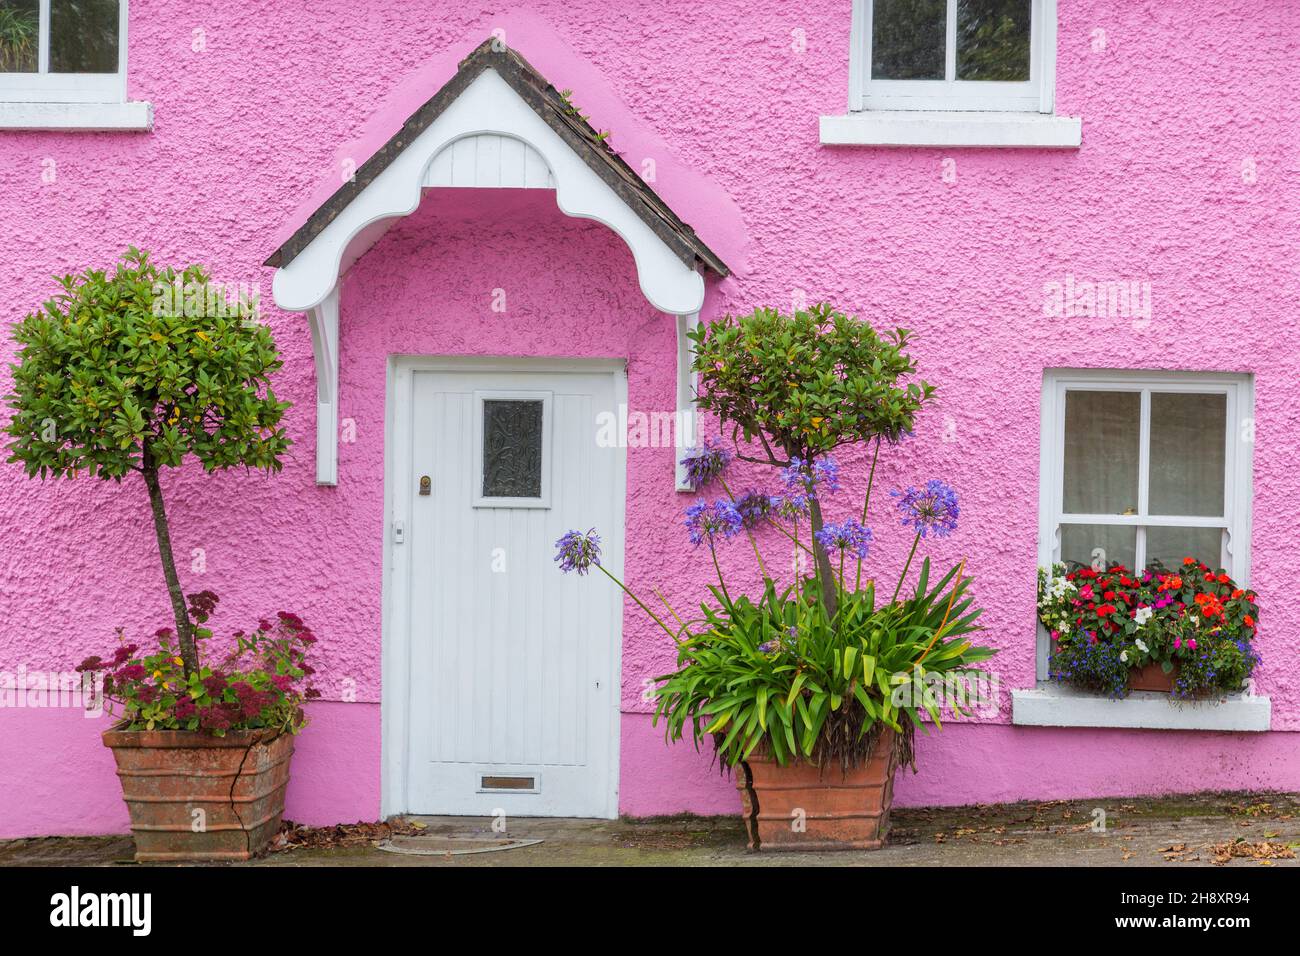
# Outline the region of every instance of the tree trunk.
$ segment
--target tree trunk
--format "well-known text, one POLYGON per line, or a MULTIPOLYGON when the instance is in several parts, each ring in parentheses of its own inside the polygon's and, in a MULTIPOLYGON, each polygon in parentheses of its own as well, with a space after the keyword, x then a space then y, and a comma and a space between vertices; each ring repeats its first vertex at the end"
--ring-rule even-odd
POLYGON ((183 665, 187 676, 198 671, 199 667, 196 648, 182 590, 176 570, 157 466, 154 462, 147 444, 142 454, 142 470, 149 493, 150 503, 163 571, 172 606, 183 665))
POLYGON ((836 581, 829 556, 815 536, 823 527, 823 520, 818 499, 810 498, 809 503, 812 538, 811 544, 820 579, 823 598, 829 616, 833 619, 836 613, 838 603, 836 581))

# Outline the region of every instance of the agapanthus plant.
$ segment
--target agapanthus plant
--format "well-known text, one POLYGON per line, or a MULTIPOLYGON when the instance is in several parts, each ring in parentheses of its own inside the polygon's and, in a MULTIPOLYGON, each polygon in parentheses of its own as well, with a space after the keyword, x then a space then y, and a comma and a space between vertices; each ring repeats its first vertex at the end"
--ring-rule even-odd
MULTIPOLYGON (((901 688, 945 680, 994 654, 991 649, 972 646, 966 635, 978 629, 963 562, 931 585, 929 559, 925 559, 910 596, 902 593, 921 537, 955 531, 959 511, 955 492, 943 481, 899 493, 903 524, 917 531, 908 560, 888 602, 878 603, 875 581, 861 577, 872 539, 868 516, 880 445, 894 446, 912 431, 913 417, 933 391, 931 385, 900 382, 915 369, 903 352, 907 332, 879 336, 867 325, 820 306, 789 318, 764 309, 740 320, 720 319, 696 335, 696 369, 702 376, 701 406, 717 414, 723 427, 732 426, 732 447, 712 435, 681 459, 690 485, 698 491, 716 483, 722 495, 690 504, 683 519, 690 542, 707 547, 718 579, 697 617, 679 614, 655 588, 661 615, 600 564, 595 532, 570 531, 557 542, 561 570, 583 572, 595 566, 625 591, 678 645, 678 670, 656 678, 656 722, 664 720, 669 740, 712 738, 722 762, 733 766, 761 747, 781 764, 793 759, 847 766, 866 759, 885 729, 894 731, 903 760, 910 761, 913 728, 939 722, 942 705, 933 695, 900 693, 901 688), (847 479, 832 451, 860 441, 874 445, 860 510, 829 522, 823 509, 835 508, 847 479), (750 542, 762 582, 758 595, 745 594, 724 577, 717 551, 742 534, 750 542), (734 495, 727 475, 737 460, 774 468, 773 489, 751 488, 734 495), (762 552, 775 540, 813 559, 807 576, 797 559, 790 574, 770 573, 762 552), (844 566, 850 559, 858 565, 852 582, 844 566)), ((969 713, 961 703, 947 708, 951 714, 969 713)))
POLYGON ((205 624, 219 600, 213 592, 207 591, 188 596, 188 612, 198 644, 199 668, 186 671, 173 628, 163 627, 154 634, 152 651, 127 641, 119 630, 119 644, 108 658, 89 657, 76 670, 102 676, 106 710, 127 730, 187 730, 222 736, 229 732, 258 729, 297 733, 307 722, 302 703, 320 696, 309 680, 315 672, 306 657, 316 638, 298 615, 282 611, 272 619, 262 619, 249 631, 236 631, 220 650, 214 645, 221 642, 205 624))

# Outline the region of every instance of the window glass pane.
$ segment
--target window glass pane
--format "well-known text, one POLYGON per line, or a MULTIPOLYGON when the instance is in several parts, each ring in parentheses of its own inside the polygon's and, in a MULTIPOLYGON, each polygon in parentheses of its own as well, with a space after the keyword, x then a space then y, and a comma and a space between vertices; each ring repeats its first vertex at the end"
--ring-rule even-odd
POLYGON ((957 0, 957 39, 956 62, 957 79, 981 81, 1028 81, 1030 77, 1031 19, 1031 0, 957 0))
POLYGON ((947 0, 874 0, 872 11, 872 30, 871 79, 900 80, 941 80, 945 78, 947 0))
POLYGON ((0 73, 35 73, 39 67, 38 55, 39 9, 39 0, 0 0, 0 73))
POLYGON ((1184 558, 1191 557, 1215 569, 1221 565, 1223 530, 1216 528, 1173 528, 1153 527, 1146 530, 1146 562, 1148 566, 1159 561, 1166 569, 1175 570, 1182 565, 1184 558))
POLYGON ((1114 392, 1080 390, 1066 392, 1063 507, 1066 514, 1135 514, 1138 506, 1138 481, 1141 397, 1139 392, 1114 392))
POLYGON ((1085 566, 1110 566, 1119 563, 1132 570, 1136 560, 1136 528, 1123 526, 1078 525, 1062 525, 1060 559, 1065 562, 1085 566))
POLYGON ((543 421, 543 403, 538 401, 484 400, 483 413, 483 462, 482 493, 484 497, 541 498, 541 483, 543 421))
POLYGON ((1149 510, 1151 514, 1210 516, 1222 516, 1224 511, 1226 430, 1227 426, 1227 398, 1221 394, 1182 394, 1153 392, 1151 396, 1151 420, 1149 510))
POLYGON ((51 0, 50 15, 50 71, 57 73, 117 73, 119 61, 118 49, 119 5, 117 0, 51 0))

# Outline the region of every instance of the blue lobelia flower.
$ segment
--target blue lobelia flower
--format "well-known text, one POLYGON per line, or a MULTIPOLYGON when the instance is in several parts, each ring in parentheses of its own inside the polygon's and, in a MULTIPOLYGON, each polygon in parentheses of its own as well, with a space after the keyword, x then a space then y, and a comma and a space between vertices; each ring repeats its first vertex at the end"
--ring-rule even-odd
POLYGON ((925 537, 931 532, 938 537, 944 537, 956 530, 959 513, 958 499, 955 490, 944 481, 937 479, 930 479, 922 490, 910 486, 903 492, 891 491, 891 496, 897 499, 897 506, 902 516, 902 524, 915 530, 920 536, 925 537))
POLYGON ((697 546, 707 540, 711 546, 718 535, 728 539, 741 532, 743 525, 742 515, 731 502, 719 499, 711 503, 699 502, 689 507, 686 512, 685 523, 691 542, 697 546))
POLYGON ((694 491, 699 491, 714 479, 720 477, 727 469, 733 457, 732 452, 724 447, 721 439, 705 438, 701 445, 689 449, 680 462, 685 468, 687 482, 694 491))
POLYGON ((593 528, 584 534, 576 530, 570 530, 556 542, 557 553, 554 560, 560 563, 560 570, 565 573, 576 570, 580 575, 586 574, 592 564, 600 566, 600 538, 593 528))
POLYGON ((872 531, 855 519, 849 518, 837 524, 827 524, 815 536, 817 540, 827 552, 838 550, 848 552, 861 559, 866 559, 872 535, 872 531))

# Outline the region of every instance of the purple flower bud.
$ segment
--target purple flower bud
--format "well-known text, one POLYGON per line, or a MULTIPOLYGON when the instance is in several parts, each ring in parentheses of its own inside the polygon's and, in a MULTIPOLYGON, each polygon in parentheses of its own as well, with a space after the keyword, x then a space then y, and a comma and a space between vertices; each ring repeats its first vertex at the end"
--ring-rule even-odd
POLYGON ((556 542, 557 553, 554 560, 559 562, 561 572, 577 571, 580 575, 586 574, 592 564, 600 566, 600 540, 593 527, 585 534, 575 530, 570 530, 556 542))

